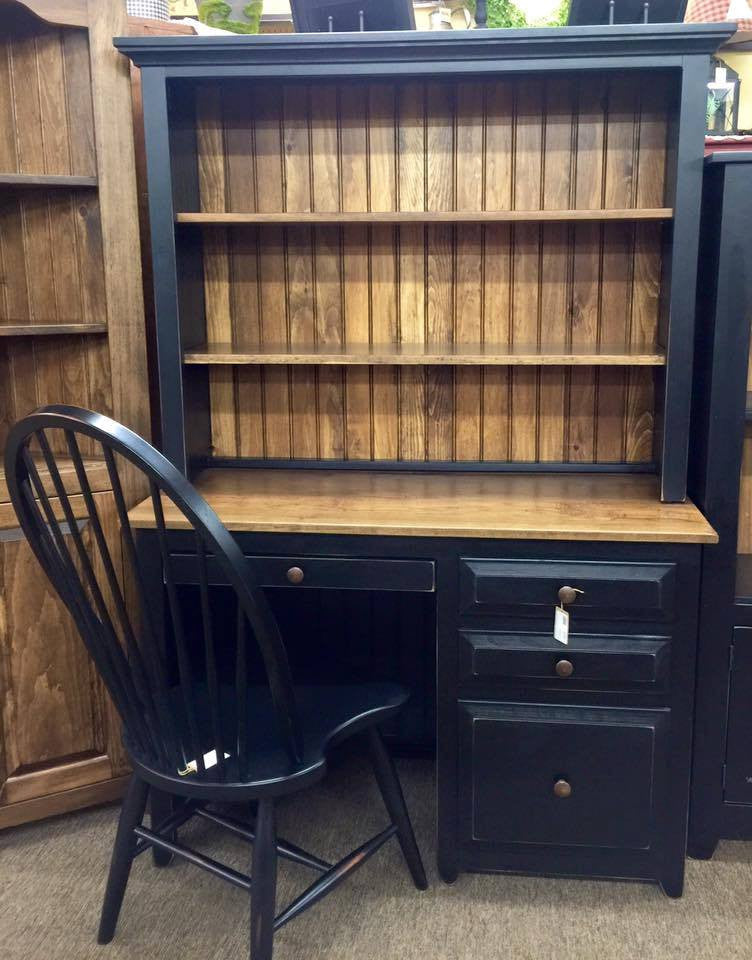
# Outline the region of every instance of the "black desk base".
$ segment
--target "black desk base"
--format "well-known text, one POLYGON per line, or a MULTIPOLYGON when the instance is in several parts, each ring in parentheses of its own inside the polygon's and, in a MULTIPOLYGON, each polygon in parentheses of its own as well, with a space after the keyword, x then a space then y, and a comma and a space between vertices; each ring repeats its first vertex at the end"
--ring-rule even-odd
MULTIPOLYGON (((397 732, 402 740, 426 746, 436 706, 438 863, 442 879, 451 883, 463 870, 638 879, 658 882, 669 896, 681 896, 684 872, 697 623, 699 545, 526 541, 235 533, 248 559, 249 576, 270 589, 301 682, 340 675, 395 675, 416 689, 415 703, 397 732), (570 644, 563 646, 552 637, 555 604, 562 585, 584 590, 570 608, 570 644), (318 649, 296 650, 293 627, 298 616, 321 616, 318 649), (344 609, 349 611, 333 642, 329 627, 344 609), (302 571, 302 581, 291 586, 287 573, 294 567, 302 571), (362 592, 370 582, 379 593, 362 592)), ((173 529, 168 540, 188 601, 197 575, 190 536, 173 529)), ((159 554, 154 531, 140 530, 138 547, 159 578, 159 554)), ((215 571, 214 583, 221 592, 221 576, 215 571)))

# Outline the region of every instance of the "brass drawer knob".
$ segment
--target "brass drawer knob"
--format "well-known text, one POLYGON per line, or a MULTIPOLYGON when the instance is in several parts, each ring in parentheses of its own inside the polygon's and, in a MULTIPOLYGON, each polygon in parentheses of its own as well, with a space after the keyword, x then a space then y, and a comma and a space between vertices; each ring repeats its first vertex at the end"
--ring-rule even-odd
POLYGON ((304 572, 299 566, 293 566, 287 570, 286 576, 288 581, 293 585, 297 585, 303 582, 304 578, 304 572))
POLYGON ((571 661, 563 659, 556 663, 555 667, 555 671, 558 677, 563 678, 571 677, 574 671, 574 667, 571 661))
POLYGON ((569 605, 575 602, 578 594, 584 593, 584 591, 567 585, 564 585, 558 591, 558 596, 559 602, 563 605, 569 605))
POLYGON ((570 783, 563 779, 560 779, 555 782, 553 790, 556 797, 561 798, 567 798, 571 796, 572 790, 570 783))

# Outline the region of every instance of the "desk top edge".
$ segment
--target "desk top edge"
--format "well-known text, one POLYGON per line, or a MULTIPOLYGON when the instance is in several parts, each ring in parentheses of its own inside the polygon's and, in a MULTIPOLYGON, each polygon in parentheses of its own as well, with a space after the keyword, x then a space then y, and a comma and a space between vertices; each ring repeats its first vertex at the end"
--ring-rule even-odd
MULTIPOLYGON (((231 532, 427 537, 431 538, 692 543, 716 543, 718 536, 693 502, 667 504, 659 502, 657 477, 645 475, 569 475, 454 473, 385 473, 376 471, 247 469, 214 468, 201 472, 193 483, 231 532)), ((138 529, 155 528, 152 504, 145 500, 130 511, 131 524, 138 529)), ((165 506, 168 529, 185 529, 188 525, 171 505, 165 506)))

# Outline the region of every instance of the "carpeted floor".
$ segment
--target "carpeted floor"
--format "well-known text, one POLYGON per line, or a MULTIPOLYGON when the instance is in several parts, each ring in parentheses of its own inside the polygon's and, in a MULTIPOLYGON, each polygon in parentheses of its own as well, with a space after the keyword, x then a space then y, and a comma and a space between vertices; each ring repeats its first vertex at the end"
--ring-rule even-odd
MULTIPOLYGON (((426 894, 414 890, 394 840, 331 896, 278 933, 274 960, 534 960, 712 960, 750 960, 752 956, 752 844, 723 843, 712 862, 688 861, 686 891, 681 901, 669 901, 656 886, 498 876, 463 876, 450 888, 438 882, 434 865, 432 764, 426 760, 403 760, 398 763, 432 885, 426 894)), ((158 871, 145 855, 134 866, 116 937, 111 946, 97 947, 94 936, 118 809, 110 806, 0 833, 0 956, 6 960, 149 960, 234 960, 247 957, 248 904, 244 893, 182 862, 158 871)), ((367 770, 348 758, 320 787, 282 803, 278 820, 281 835, 333 860, 383 825, 385 815, 367 770)), ((249 848, 211 825, 198 821, 183 831, 193 844, 245 871, 248 867, 249 848)), ((284 862, 280 871, 278 903, 284 904, 311 879, 310 872, 284 862)))

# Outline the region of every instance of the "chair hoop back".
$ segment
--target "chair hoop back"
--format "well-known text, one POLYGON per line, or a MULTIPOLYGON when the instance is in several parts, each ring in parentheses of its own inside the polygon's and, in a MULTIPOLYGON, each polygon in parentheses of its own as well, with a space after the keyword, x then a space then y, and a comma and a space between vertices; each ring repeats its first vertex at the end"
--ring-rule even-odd
POLYGON ((249 685, 248 624, 261 656, 278 725, 280 741, 293 768, 302 761, 303 745, 286 650, 273 614, 262 591, 251 584, 242 551, 212 509, 174 465, 135 432, 105 416, 73 406, 51 405, 39 409, 13 426, 4 451, 8 491, 22 529, 41 566, 70 613, 122 719, 126 744, 136 760, 169 777, 189 769, 203 782, 240 783, 252 781, 252 757, 248 756, 247 701, 254 688, 249 685), (188 635, 167 536, 164 505, 169 501, 182 514, 181 528, 193 531, 200 600, 202 644, 195 644, 188 635), (145 478, 151 500, 162 566, 162 583, 149 582, 130 522, 122 484, 126 470, 145 478), (234 635, 218 644, 210 599, 209 566, 218 566, 223 581, 233 589, 237 603, 234 635), (92 481, 92 466, 102 475, 103 465, 112 501, 108 512, 102 502, 102 485, 92 481), (169 617, 162 615, 162 596, 155 604, 155 591, 166 594, 169 617), (233 645, 228 687, 226 648, 233 645))

